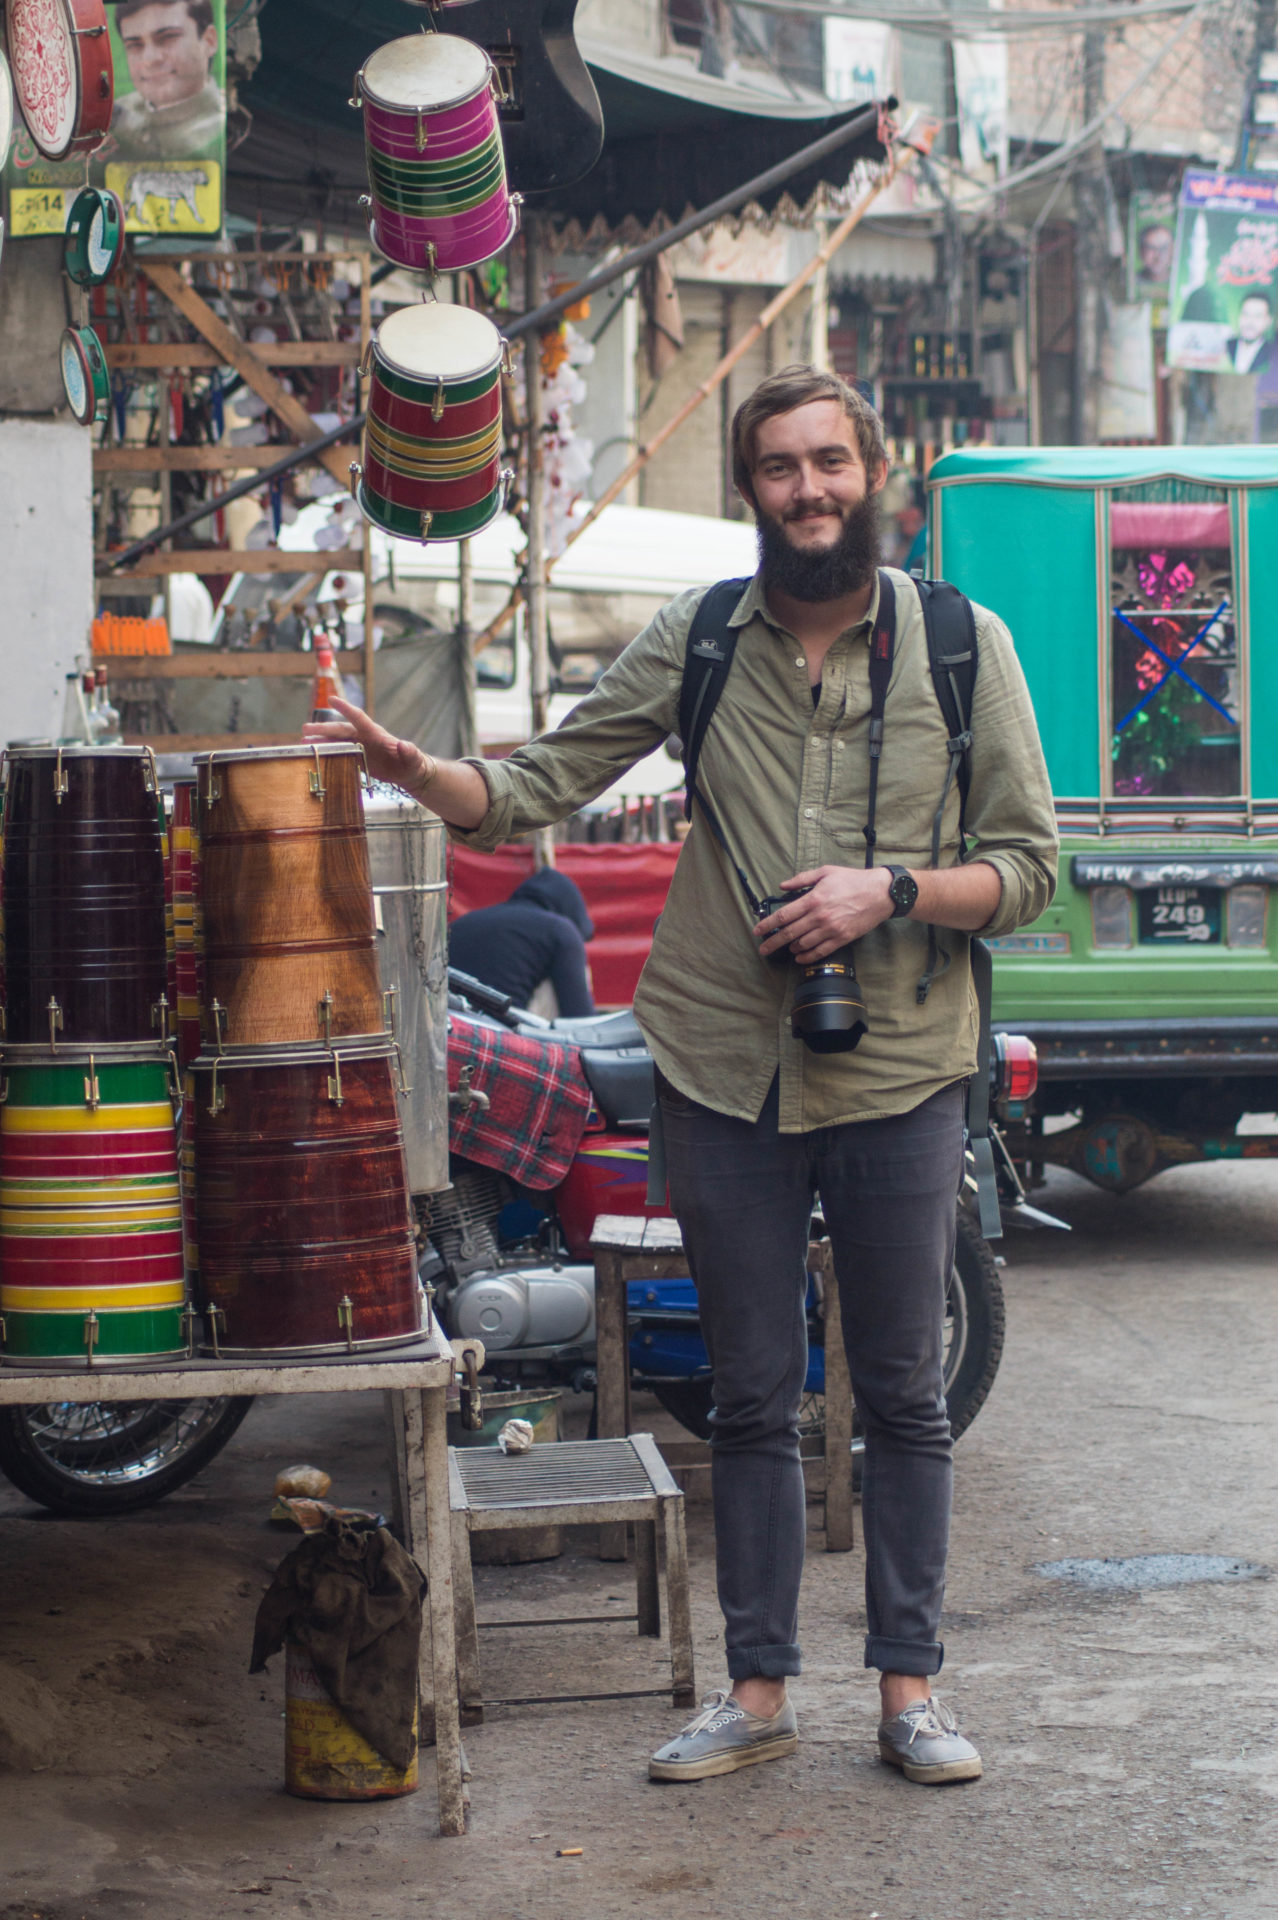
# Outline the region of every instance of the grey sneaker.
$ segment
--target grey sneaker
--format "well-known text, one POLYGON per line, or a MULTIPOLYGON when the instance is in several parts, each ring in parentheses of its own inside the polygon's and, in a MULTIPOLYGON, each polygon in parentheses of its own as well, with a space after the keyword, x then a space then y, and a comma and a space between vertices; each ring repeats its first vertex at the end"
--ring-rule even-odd
POLYGON ((908 1780, 918 1783, 935 1784, 979 1778, 982 1772, 981 1758, 975 1746, 959 1733, 952 1712, 934 1698, 912 1703, 895 1717, 878 1725, 878 1746, 881 1760, 902 1770, 908 1780))
POLYGON ((725 1690, 716 1690, 704 1699, 702 1710, 674 1739, 659 1749, 649 1761, 649 1778, 664 1781, 690 1781, 726 1773, 793 1753, 798 1743, 796 1714, 788 1698, 776 1715, 766 1719, 749 1713, 725 1690))

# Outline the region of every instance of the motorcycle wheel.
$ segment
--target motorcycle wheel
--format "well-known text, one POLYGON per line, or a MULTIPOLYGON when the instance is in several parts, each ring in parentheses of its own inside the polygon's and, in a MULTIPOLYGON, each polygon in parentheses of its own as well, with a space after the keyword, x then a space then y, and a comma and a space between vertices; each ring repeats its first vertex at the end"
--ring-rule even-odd
POLYGON ((108 1517, 135 1511, 159 1501, 201 1471, 230 1440, 252 1405, 252 1396, 169 1401, 56 1403, 0 1408, 0 1469, 23 1494, 58 1514, 70 1517, 108 1517))
MULTIPOLYGON (((1005 1309, 1000 1277, 990 1248, 971 1215, 963 1207, 958 1208, 955 1256, 946 1302, 944 1380, 952 1434, 956 1439, 969 1427, 989 1395, 1001 1359, 1005 1328, 1005 1309)), ((713 1404, 712 1384, 709 1376, 692 1380, 652 1382, 650 1388, 664 1409, 697 1437, 708 1440, 711 1430, 709 1417, 713 1404)), ((824 1433, 823 1395, 804 1395, 800 1425, 804 1434, 824 1433)), ((859 1451, 856 1436, 860 1432, 854 1420, 854 1451, 859 1451)))

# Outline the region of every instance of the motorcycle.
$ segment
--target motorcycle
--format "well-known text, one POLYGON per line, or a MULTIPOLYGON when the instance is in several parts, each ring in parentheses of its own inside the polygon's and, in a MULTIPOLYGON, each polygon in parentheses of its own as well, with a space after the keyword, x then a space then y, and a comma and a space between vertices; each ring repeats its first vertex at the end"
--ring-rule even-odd
MULTIPOLYGON (((454 1337, 479 1336, 484 1342, 489 1372, 503 1388, 558 1384, 580 1391, 595 1384, 595 1301, 589 1236, 599 1214, 660 1215, 647 1201, 648 1129, 654 1094, 653 1061, 631 1011, 547 1022, 482 983, 450 968, 450 1007, 468 1020, 575 1048, 592 1100, 585 1131, 565 1178, 549 1192, 516 1187, 505 1175, 472 1159, 450 1159, 451 1186, 420 1204, 428 1252, 421 1271, 445 1328, 454 1337)), ((701 1438, 709 1435, 713 1384, 691 1280, 631 1282, 628 1291, 632 1388, 649 1391, 680 1424, 701 1438)), ((968 1203, 958 1203, 955 1256, 946 1299, 944 1379, 952 1429, 957 1437, 970 1425, 990 1392, 998 1368, 1004 1337, 1004 1302, 996 1260, 968 1203)), ((823 1426, 824 1334, 819 1278, 811 1275, 807 1298, 809 1360, 801 1425, 810 1433, 823 1426)), ((991 1062, 992 1098, 1027 1100, 1033 1090, 1034 1058, 1031 1044, 1000 1035, 991 1062)), ((1027 1207, 1009 1160, 994 1152, 1008 1213, 1034 1216, 1022 1224, 1049 1224, 1048 1217, 1027 1207)), ((461 1106, 486 1096, 467 1078, 452 1099, 461 1106)))

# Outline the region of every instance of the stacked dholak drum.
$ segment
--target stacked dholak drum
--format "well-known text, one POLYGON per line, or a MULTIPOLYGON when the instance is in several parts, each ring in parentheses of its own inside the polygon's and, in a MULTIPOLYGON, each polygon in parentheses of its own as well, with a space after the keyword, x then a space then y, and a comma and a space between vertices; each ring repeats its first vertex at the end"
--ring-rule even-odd
POLYGON ((156 764, 144 747, 10 749, 3 763, 3 893, 5 960, 3 1103, 0 1107, 0 1336, 5 1361, 26 1366, 142 1362, 181 1354, 188 1343, 175 1117, 167 1028, 164 860, 156 764))
POLYGON ((209 753, 196 758, 204 965, 201 1051, 184 1070, 193 1278, 212 1347, 223 1355, 318 1354, 391 1346, 419 1338, 421 1315, 398 1089, 403 1073, 392 1023, 393 998, 380 981, 375 911, 362 809, 363 756, 355 745, 324 745, 209 753))
POLYGON ((13 1365, 151 1364, 203 1347, 225 1357, 348 1353, 413 1343, 422 1327, 409 1195, 447 1184, 443 824, 394 789, 365 789, 362 752, 345 743, 200 755, 196 780, 175 783, 166 846, 154 759, 145 748, 10 749, 3 762, 4 1039, 0 1115, 0 1353, 13 1365))

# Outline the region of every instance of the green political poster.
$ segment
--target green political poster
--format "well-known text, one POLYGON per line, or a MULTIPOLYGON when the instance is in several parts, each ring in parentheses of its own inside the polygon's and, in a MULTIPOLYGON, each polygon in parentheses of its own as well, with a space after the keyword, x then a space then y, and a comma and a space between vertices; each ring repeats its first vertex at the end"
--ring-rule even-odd
POLYGON ((1174 366, 1220 373, 1265 374, 1275 362, 1274 319, 1278 301, 1278 176, 1232 175, 1190 170, 1184 175, 1177 215, 1176 243, 1169 308, 1168 363, 1174 366))

